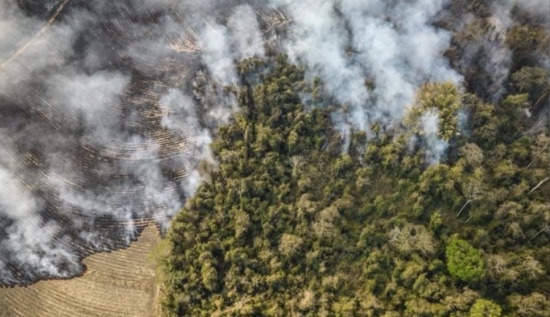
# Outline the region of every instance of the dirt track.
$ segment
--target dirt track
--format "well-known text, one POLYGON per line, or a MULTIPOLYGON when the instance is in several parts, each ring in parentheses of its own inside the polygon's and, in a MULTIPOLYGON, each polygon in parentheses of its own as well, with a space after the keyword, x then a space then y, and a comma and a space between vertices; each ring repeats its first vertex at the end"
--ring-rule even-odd
POLYGON ((83 261, 88 269, 85 276, 68 280, 61 280, 41 281, 29 287, 0 288, 0 317, 61 317, 126 316, 146 317, 157 315, 156 307, 156 297, 157 289, 154 278, 154 270, 153 265, 148 259, 148 255, 160 239, 157 229, 150 225, 145 228, 137 242, 132 243, 129 248, 109 253, 101 253, 90 256, 83 261))

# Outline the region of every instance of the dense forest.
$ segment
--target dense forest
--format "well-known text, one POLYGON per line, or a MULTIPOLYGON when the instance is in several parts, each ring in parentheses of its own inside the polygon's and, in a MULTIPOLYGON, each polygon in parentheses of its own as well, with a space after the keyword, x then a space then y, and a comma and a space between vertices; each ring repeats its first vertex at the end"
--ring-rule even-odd
MULTIPOLYGON (((550 140, 547 126, 537 124, 537 116, 543 115, 549 92, 548 70, 539 64, 539 56, 549 42, 549 35, 538 24, 519 15, 507 35, 507 44, 514 54, 504 94, 494 101, 487 95, 491 83, 481 66, 464 69, 465 89, 448 82, 426 82, 398 129, 373 124, 371 135, 357 130, 342 136, 331 117, 338 105, 324 93, 321 80, 307 81, 301 68, 290 63, 283 54, 241 61, 239 69, 242 85, 227 90, 236 95, 240 109, 230 124, 219 129, 212 147, 218 165, 202 167, 209 176, 175 219, 158 251, 162 310, 170 316, 549 316, 550 264, 550 140), (440 161, 432 161, 426 145, 432 137, 420 128, 423 115, 436 108, 440 114, 437 136, 450 144, 440 161)), ((460 69, 459 56, 483 29, 483 17, 477 18, 465 34, 456 33, 448 57, 460 69)))

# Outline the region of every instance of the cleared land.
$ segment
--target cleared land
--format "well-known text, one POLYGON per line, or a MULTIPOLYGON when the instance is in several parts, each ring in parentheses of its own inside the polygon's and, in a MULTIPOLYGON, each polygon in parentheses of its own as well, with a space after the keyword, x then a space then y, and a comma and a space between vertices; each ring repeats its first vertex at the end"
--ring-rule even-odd
POLYGON ((68 280, 59 280, 41 281, 29 287, 20 287, 0 289, 0 317, 6 317, 26 316, 37 317, 118 316, 134 316, 144 317, 157 315, 156 302, 157 290, 155 279, 154 265, 148 260, 148 255, 161 238, 154 225, 149 225, 144 230, 138 240, 132 244, 129 248, 108 253, 94 254, 83 261, 88 269, 84 276, 68 280))

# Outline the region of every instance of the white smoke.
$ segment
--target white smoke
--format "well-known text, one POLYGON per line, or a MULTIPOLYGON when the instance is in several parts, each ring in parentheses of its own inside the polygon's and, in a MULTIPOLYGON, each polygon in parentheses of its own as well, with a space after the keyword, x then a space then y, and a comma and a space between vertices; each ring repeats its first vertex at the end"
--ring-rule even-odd
MULTIPOLYGON (((350 59, 346 55, 346 47, 349 42, 349 35, 345 27, 343 19, 339 18, 335 9, 335 3, 331 1, 303 1, 297 2, 287 1, 281 2, 287 12, 292 16, 293 20, 291 27, 291 38, 286 47, 288 51, 290 58, 296 62, 306 63, 310 72, 321 77, 328 91, 342 103, 351 103, 353 107, 351 116, 352 124, 356 127, 363 129, 368 127, 368 118, 363 106, 367 103, 369 95, 365 86, 365 72, 358 63, 350 63, 350 59)), ((342 131, 347 130, 343 126, 342 131)))
POLYGON ((214 162, 213 154, 211 153, 210 146, 212 139, 210 131, 201 125, 199 117, 196 110, 197 106, 193 100, 178 89, 170 89, 167 94, 162 97, 160 101, 161 105, 166 109, 167 113, 162 119, 163 126, 173 131, 177 131, 181 136, 185 136, 193 146, 183 153, 182 161, 189 173, 181 184, 182 189, 189 197, 193 196, 201 183, 202 177, 195 167, 198 161, 206 161, 210 163, 214 162))
POLYGON ((120 97, 130 82, 130 78, 119 73, 100 71, 92 75, 82 74, 56 74, 47 80, 48 86, 47 97, 49 101, 48 104, 51 108, 47 110, 51 116, 66 116, 68 123, 75 123, 74 120, 81 114, 84 121, 76 124, 85 124, 87 129, 88 139, 94 141, 104 142, 111 139, 120 125, 120 109, 116 107, 120 102, 120 97))
MULTIPOLYGON (((209 147, 215 128, 229 122, 236 107, 235 94, 225 92, 223 87, 239 84, 235 60, 265 55, 265 38, 257 14, 258 9, 271 4, 289 15, 288 38, 278 38, 292 60, 306 67, 308 78, 320 77, 330 95, 343 105, 332 117, 348 143, 352 128, 370 132, 370 126, 377 122, 389 128, 399 125, 418 88, 427 81, 461 81, 461 77, 449 67, 442 55, 449 45, 450 33, 431 25, 435 16, 447 3, 443 0, 422 0, 401 2, 344 0, 304 1, 276 0, 266 3, 235 4, 224 1, 110 1, 100 0, 81 8, 75 5, 51 24, 24 12, 14 3, 0 2, 0 103, 0 155, 0 185, 0 221, 6 232, 0 245, 0 284, 14 282, 13 268, 25 268, 31 279, 80 273, 76 246, 80 244, 100 250, 111 248, 120 237, 126 244, 137 235, 140 220, 152 219, 165 228, 169 220, 196 191, 203 177, 198 169, 200 161, 215 162, 209 147), (100 221, 113 221, 123 229, 112 238, 100 221)), ((447 145, 437 137, 438 112, 428 112, 421 119, 427 150, 427 159, 430 163, 440 161, 447 145)))
POLYGON ((424 112, 420 119, 421 126, 422 130, 422 135, 423 139, 426 144, 425 148, 426 154, 426 161, 430 164, 435 164, 439 162, 443 156, 448 146, 448 142, 447 142, 439 137, 439 115, 436 109, 432 108, 424 112))
MULTIPOLYGON (((137 22, 128 23, 126 42, 121 40, 115 29, 104 29, 99 13, 109 16, 116 12, 118 20, 125 13, 144 14, 163 7, 141 2, 128 7, 120 3, 92 4, 96 11, 77 10, 52 24, 26 15, 15 5, 0 2, 3 28, 0 32, 0 101, 4 103, 0 109, 0 182, 0 223, 3 227, 0 246, 0 284, 25 283, 38 278, 79 274, 82 269, 79 259, 81 252, 91 247, 100 250, 110 249, 121 242, 128 243, 138 234, 138 220, 153 219, 166 230, 170 218, 181 208, 185 198, 193 195, 202 177, 196 170, 199 160, 211 158, 208 146, 211 141, 209 130, 201 126, 196 109, 186 113, 182 108, 197 107, 192 102, 186 105, 184 99, 172 101, 166 111, 161 110, 166 86, 134 78, 158 75, 159 66, 168 58, 174 58, 166 40, 154 36, 177 24, 168 16, 153 25, 137 22), (24 272, 23 279, 15 280, 14 272, 24 272), (115 233, 109 227, 122 231, 115 233), (188 126, 180 129, 181 123, 188 126), (136 95, 145 90, 146 94, 136 95)), ((163 71, 179 75, 179 68, 163 71)), ((192 58, 182 57, 180 63, 189 63, 192 58)))
MULTIPOLYGON (((282 6, 292 15, 294 23, 291 28, 292 37, 287 46, 289 54, 295 61, 302 62, 309 66, 308 71, 314 75, 320 76, 329 92, 336 97, 339 102, 351 105, 346 120, 353 128, 368 131, 371 124, 377 121, 389 126, 395 126, 401 122, 406 108, 413 100, 415 91, 427 80, 437 81, 444 80, 459 83, 462 78, 450 68, 443 55, 449 44, 450 34, 431 25, 431 19, 444 7, 446 0, 426 0, 410 2, 366 1, 347 0, 339 1, 303 1, 299 2, 279 0, 275 3, 282 6), (364 83, 368 80, 374 83, 374 88, 370 91, 364 83)), ((342 131, 348 129, 343 126, 342 131)))
MULTIPOLYGON (((452 28, 459 39, 460 58, 457 62, 457 69, 462 73, 468 73, 474 67, 477 77, 469 79, 471 89, 482 98, 498 102, 506 92, 506 84, 512 64, 513 52, 509 49, 506 38, 510 29, 520 21, 514 21, 514 11, 528 13, 532 19, 546 24, 546 28, 549 28, 550 2, 543 0, 525 0, 521 1, 509 0, 487 2, 488 15, 477 16, 469 12, 463 12, 461 16, 453 17, 458 23, 452 28), (464 42, 464 38, 469 39, 464 42)), ((544 56, 537 56, 542 67, 546 67, 550 60, 547 54, 540 54, 544 56)))
POLYGON ((541 17, 547 21, 550 19, 550 2, 545 0, 528 0, 514 1, 508 0, 510 1, 502 1, 503 3, 509 5, 507 6, 513 5, 517 5, 524 10, 528 11, 531 14, 536 16, 541 17))
POLYGON ((82 27, 81 20, 84 16, 76 18, 68 23, 52 25, 48 30, 36 38, 35 34, 44 26, 42 22, 23 16, 7 2, 1 2, 0 7, 0 70, 2 74, 0 78, 0 94, 9 95, 22 88, 19 87, 39 72, 51 67, 59 67, 67 57, 73 53, 72 46, 76 36, 82 27))
MULTIPOLYGON (((9 256, 21 270, 29 270, 35 275, 47 274, 53 276, 66 276, 66 272, 61 272, 58 268, 66 263, 78 270, 80 265, 76 264, 76 257, 65 249, 63 245, 59 245, 59 240, 53 239, 60 232, 59 227, 55 222, 46 221, 41 218, 40 213, 42 207, 42 201, 34 196, 10 171, 6 170, 0 166, 0 210, 0 214, 8 218, 11 224, 4 228, 5 236, 0 243, 0 249, 3 256, 9 256)), ((0 275, 3 280, 12 280, 12 276, 2 269, 0 275)))
POLYGON ((225 86, 235 85, 237 82, 236 70, 234 61, 255 56, 262 57, 264 53, 263 40, 255 13, 251 7, 247 5, 242 5, 235 8, 229 18, 228 26, 221 25, 212 20, 206 21, 201 37, 204 47, 202 58, 208 69, 213 79, 217 82, 225 86))
POLYGON ((232 55, 236 60, 240 60, 256 56, 259 57, 263 57, 265 53, 264 50, 264 41, 260 29, 256 14, 250 5, 240 5, 235 8, 228 22, 230 38, 232 39, 233 47, 231 51, 232 55))
POLYGON ((207 24, 201 37, 204 43, 203 61, 207 66, 210 73, 214 80, 225 86, 229 86, 235 84, 237 80, 236 72, 229 44, 227 28, 212 21, 207 24))

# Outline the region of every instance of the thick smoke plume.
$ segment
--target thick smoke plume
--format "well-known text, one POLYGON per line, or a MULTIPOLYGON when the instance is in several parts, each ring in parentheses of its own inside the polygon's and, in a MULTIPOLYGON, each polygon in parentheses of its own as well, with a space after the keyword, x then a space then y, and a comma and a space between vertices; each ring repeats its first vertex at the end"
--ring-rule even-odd
POLYGON ((339 102, 349 105, 346 121, 351 127, 368 131, 371 124, 378 122, 388 126, 396 126, 402 121, 407 105, 411 104, 417 88, 426 81, 446 81, 460 82, 460 76, 450 68, 443 55, 449 44, 450 33, 432 26, 433 18, 444 7, 446 0, 394 1, 293 1, 279 0, 295 21, 291 32, 291 39, 286 45, 291 57, 308 65, 312 76, 320 76, 331 94, 335 96, 339 102))
MULTIPOLYGON (((419 87, 427 81, 450 81, 460 84, 461 76, 449 66, 443 55, 449 45, 450 32, 434 26, 435 17, 446 7, 446 0, 389 1, 330 0, 318 1, 204 1, 146 0, 134 1, 25 0, 0 1, 0 284, 28 283, 41 278, 74 276, 82 272, 81 258, 89 253, 127 245, 150 220, 165 230, 170 219, 194 193, 202 180, 198 165, 201 160, 213 161, 209 148, 215 128, 228 122, 236 108, 235 97, 222 88, 239 84, 235 60, 265 55, 267 43, 288 54, 293 61, 306 67, 309 78, 320 77, 329 94, 344 106, 334 115, 335 123, 345 136, 351 129, 368 131, 375 122, 388 129, 398 128, 419 87)), ((427 113, 421 118, 429 146, 427 161, 435 164, 443 155, 447 144, 437 138, 438 113, 427 113)))
POLYGON ((206 23, 195 15, 206 7, 183 8, 170 1, 74 1, 39 1, 0 2, 1 21, 0 44, 0 226, 0 284, 26 283, 41 278, 73 276, 82 272, 80 258, 91 252, 127 245, 150 220, 154 221, 162 230, 199 185, 201 176, 197 169, 200 160, 211 160, 208 147, 211 140, 211 129, 228 122, 233 102, 217 103, 201 110, 190 88, 194 75, 203 61, 209 71, 209 77, 223 85, 235 85, 237 80, 230 55, 215 56, 220 53, 233 53, 237 59, 262 51, 251 51, 247 44, 258 40, 259 26, 252 7, 213 7, 218 16, 229 14, 236 21, 226 26, 219 22, 206 23), (222 29, 221 35, 210 30, 222 29))

